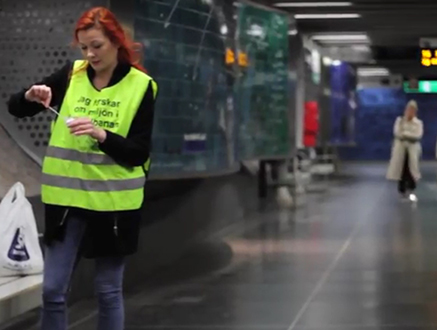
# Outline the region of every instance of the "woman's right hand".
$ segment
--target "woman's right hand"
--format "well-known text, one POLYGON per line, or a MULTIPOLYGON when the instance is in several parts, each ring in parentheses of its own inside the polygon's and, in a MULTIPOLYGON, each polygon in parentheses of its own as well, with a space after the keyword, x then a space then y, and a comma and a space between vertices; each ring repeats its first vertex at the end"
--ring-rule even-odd
POLYGON ((30 102, 37 102, 43 104, 47 109, 50 105, 50 104, 52 97, 52 93, 51 88, 45 85, 34 85, 26 91, 25 95, 25 99, 30 102))

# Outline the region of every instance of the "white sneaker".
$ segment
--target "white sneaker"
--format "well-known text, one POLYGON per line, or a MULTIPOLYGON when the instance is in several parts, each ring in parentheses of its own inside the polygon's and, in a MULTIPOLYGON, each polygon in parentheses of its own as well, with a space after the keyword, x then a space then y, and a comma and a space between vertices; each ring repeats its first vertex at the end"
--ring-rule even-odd
POLYGON ((418 202, 418 199, 416 195, 415 194, 411 194, 410 193, 409 198, 410 201, 415 203, 418 202))

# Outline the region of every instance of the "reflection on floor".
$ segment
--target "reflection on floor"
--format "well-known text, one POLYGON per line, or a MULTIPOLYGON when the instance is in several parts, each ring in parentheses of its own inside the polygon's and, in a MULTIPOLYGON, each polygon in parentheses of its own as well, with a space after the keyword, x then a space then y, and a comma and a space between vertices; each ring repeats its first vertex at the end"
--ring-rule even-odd
MULTIPOLYGON (((396 185, 384 181, 385 167, 373 165, 354 168, 326 193, 311 194, 307 204, 296 212, 282 212, 261 207, 259 217, 250 219, 233 233, 206 243, 159 277, 136 292, 126 293, 126 330, 143 329, 176 330, 180 329, 255 330, 322 330, 431 329, 437 326, 437 198, 434 171, 431 167, 424 169, 425 178, 418 190, 419 204, 415 207, 409 203, 402 203, 396 193, 396 185), (210 271, 221 266, 220 271, 210 271)), ((72 309, 72 329, 88 330, 95 329, 95 313, 91 302, 86 302, 72 309)))

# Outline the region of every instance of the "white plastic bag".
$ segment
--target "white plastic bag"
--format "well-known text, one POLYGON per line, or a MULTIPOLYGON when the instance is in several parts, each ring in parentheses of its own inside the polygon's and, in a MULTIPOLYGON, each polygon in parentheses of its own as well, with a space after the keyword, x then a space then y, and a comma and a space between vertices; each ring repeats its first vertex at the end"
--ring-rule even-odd
POLYGON ((16 182, 10 189, 0 204, 0 276, 18 276, 38 274, 42 273, 44 265, 42 252, 39 244, 37 228, 32 206, 25 196, 25 189, 21 182, 16 182))

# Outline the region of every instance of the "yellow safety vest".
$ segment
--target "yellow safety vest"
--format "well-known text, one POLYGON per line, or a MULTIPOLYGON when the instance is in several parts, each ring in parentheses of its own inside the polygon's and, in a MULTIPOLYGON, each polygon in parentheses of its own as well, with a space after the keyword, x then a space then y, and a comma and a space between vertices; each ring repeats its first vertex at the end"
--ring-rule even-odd
POLYGON ((132 167, 127 167, 117 163, 98 148, 98 142, 89 136, 75 136, 71 134, 64 119, 70 117, 89 117, 97 126, 122 136, 126 137, 145 93, 151 83, 155 98, 158 87, 151 77, 137 69, 132 67, 127 75, 117 84, 98 91, 89 80, 86 70, 77 70, 85 65, 85 61, 74 61, 73 73, 60 110, 60 116, 53 125, 51 137, 43 163, 42 173, 42 201, 47 204, 75 207, 97 211, 113 211, 134 210, 140 208, 144 197, 145 173, 150 167, 150 157, 144 166, 132 167))

